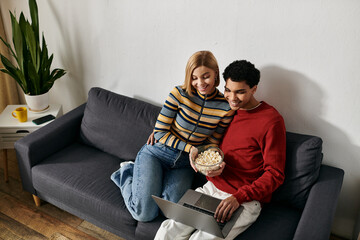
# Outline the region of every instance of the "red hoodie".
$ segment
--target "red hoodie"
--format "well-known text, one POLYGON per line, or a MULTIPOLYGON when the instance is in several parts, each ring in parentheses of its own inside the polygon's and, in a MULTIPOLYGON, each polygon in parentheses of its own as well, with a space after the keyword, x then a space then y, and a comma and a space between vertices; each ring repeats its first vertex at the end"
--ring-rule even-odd
POLYGON ((221 175, 213 178, 207 177, 218 189, 231 194, 235 196, 240 204, 247 201, 257 200, 262 203, 270 202, 273 191, 279 187, 284 181, 284 172, 286 156, 286 133, 284 121, 282 117, 276 109, 264 102, 259 106, 252 110, 238 110, 226 132, 220 145, 220 147, 224 153, 226 165, 221 175))

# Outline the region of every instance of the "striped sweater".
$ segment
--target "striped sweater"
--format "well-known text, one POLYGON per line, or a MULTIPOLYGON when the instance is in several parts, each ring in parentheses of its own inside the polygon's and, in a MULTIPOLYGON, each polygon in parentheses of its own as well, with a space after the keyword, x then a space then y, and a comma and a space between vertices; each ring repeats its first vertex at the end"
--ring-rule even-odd
POLYGON ((206 97, 198 92, 193 92, 194 96, 189 96, 180 86, 176 86, 170 93, 158 117, 155 127, 155 133, 154 137, 160 142, 166 145, 176 149, 188 152, 190 151, 191 146, 196 146, 208 144, 214 144, 218 145, 226 129, 230 123, 234 114, 222 93, 217 89, 206 97))

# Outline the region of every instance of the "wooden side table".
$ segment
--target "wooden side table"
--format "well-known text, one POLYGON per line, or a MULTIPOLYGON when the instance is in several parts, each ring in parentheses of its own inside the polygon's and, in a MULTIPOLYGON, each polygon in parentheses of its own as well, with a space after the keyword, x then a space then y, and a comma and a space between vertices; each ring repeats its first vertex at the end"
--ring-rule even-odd
POLYGON ((32 120, 50 114, 54 115, 57 118, 63 115, 62 106, 58 104, 51 104, 48 110, 43 112, 37 113, 30 111, 26 105, 8 105, 0 115, 0 150, 2 153, 2 157, 4 160, 4 174, 5 182, 8 182, 8 168, 7 149, 14 149, 14 143, 18 140, 32 132, 33 132, 51 122, 51 121, 45 123, 40 125, 37 125, 32 122, 32 120), (12 116, 12 111, 19 107, 27 107, 28 111, 28 118, 27 122, 20 122, 12 116))

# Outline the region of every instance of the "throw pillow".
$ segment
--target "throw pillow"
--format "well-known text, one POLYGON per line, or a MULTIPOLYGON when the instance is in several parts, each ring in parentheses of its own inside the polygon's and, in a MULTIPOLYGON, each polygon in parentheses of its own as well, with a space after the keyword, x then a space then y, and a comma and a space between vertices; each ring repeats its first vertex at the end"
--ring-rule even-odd
POLYGON ((287 138, 286 143, 286 157, 285 178, 284 182, 273 194, 272 200, 285 203, 299 209, 303 209, 309 194, 309 192, 313 184, 317 181, 322 160, 322 139, 318 137, 314 136, 300 134, 287 132, 286 137, 287 138))
POLYGON ((80 137, 83 142, 110 154, 114 155, 124 160, 134 160, 141 147, 145 144, 155 125, 156 120, 161 108, 146 102, 121 95, 115 93, 101 88, 92 88, 89 92, 83 119, 81 124, 80 137))

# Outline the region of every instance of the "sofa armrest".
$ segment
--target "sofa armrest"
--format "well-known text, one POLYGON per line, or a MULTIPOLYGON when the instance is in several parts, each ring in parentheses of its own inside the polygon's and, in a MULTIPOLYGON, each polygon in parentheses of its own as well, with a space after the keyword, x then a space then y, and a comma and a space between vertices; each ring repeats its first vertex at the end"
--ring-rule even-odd
POLYGON ((294 236, 294 240, 313 239, 322 240, 320 239, 328 240, 330 236, 332 224, 343 180, 344 175, 344 171, 338 168, 324 165, 321 165, 319 177, 317 181, 311 189, 304 209, 296 231, 294 236))
POLYGON ((80 128, 81 123, 85 107, 85 103, 43 127, 35 131, 21 139, 15 142, 14 146, 18 161, 20 174, 22 181, 23 189, 31 193, 36 195, 36 191, 33 187, 31 172, 32 167, 54 153, 62 149, 77 140, 79 136, 80 128))

